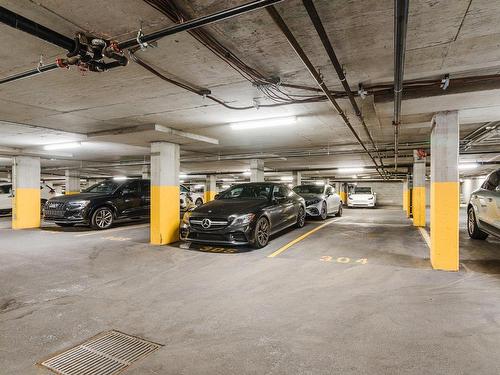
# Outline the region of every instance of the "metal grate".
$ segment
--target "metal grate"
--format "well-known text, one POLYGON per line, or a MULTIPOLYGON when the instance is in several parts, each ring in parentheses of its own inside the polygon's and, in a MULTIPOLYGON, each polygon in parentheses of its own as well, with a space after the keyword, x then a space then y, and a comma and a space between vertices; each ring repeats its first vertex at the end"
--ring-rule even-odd
POLYGON ((116 331, 112 330, 100 334, 79 345, 54 356, 38 364, 58 374, 65 375, 113 375, 119 373, 128 367, 134 362, 160 348, 162 345, 116 331))

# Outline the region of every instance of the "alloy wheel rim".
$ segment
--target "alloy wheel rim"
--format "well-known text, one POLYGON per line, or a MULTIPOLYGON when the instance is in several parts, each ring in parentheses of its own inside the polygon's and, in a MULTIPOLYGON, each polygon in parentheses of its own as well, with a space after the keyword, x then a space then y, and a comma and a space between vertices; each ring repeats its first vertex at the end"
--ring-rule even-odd
POLYGON ((468 220, 468 225, 469 233, 473 233, 474 229, 474 222, 473 213, 470 209, 469 211, 468 220))
POLYGON ((105 228, 109 226, 111 224, 112 220, 112 213, 108 210, 100 210, 96 215, 96 222, 97 226, 101 228, 105 228))
POLYGON ((267 243, 269 235, 268 230, 269 229, 267 221, 264 219, 260 221, 259 222, 259 223, 257 231, 257 239, 260 245, 264 245, 267 243))
POLYGON ((327 216, 327 211, 326 206, 324 203, 322 206, 321 212, 321 216, 322 218, 326 218, 327 216))
POLYGON ((300 218, 299 216, 299 225, 302 226, 304 225, 305 219, 305 214, 303 210, 304 209, 300 209, 299 214, 300 218))

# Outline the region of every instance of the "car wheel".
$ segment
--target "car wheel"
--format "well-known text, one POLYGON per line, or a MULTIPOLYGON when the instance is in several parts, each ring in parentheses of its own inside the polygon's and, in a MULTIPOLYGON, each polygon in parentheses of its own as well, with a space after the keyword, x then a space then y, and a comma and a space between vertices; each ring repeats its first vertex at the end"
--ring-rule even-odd
POLYGON ((339 206, 338 210, 336 214, 337 217, 341 217, 342 215, 342 203, 340 203, 339 206))
POLYGON ((55 224, 61 227, 71 227, 75 225, 74 223, 57 223, 55 224))
POLYGON ((92 215, 91 224, 92 228, 95 229, 101 230, 110 228, 112 225, 114 220, 113 213, 111 209, 107 207, 101 207, 96 210, 92 215))
POLYGON ((480 230, 477 224, 475 215, 473 207, 469 207, 468 212, 467 224, 468 232, 469 236, 473 239, 484 240, 488 237, 488 234, 480 230))
POLYGON ((268 243, 270 234, 270 227, 269 222, 266 217, 262 217, 257 221, 256 226, 254 232, 254 239, 252 245, 255 248, 261 248, 265 247, 268 243))
POLYGON ((197 206, 197 207, 202 205, 203 204, 203 200, 200 198, 196 199, 195 205, 197 206))
POLYGON ((321 206, 320 215, 320 219, 322 220, 326 220, 328 216, 328 211, 326 202, 323 202, 321 206))
POLYGON ((299 209, 296 226, 297 228, 301 228, 304 227, 305 223, 305 218, 306 216, 305 211, 303 207, 300 207, 299 209))

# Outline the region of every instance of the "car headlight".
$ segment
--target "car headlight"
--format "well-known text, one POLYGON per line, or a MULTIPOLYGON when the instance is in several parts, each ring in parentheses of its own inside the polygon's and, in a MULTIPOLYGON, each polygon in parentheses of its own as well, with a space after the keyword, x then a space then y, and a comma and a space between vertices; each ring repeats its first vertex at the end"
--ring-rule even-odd
POLYGON ((79 200, 81 201, 76 201, 68 202, 67 206, 71 209, 81 209, 87 206, 90 202, 89 200, 79 200))
POLYGON ((322 201, 321 200, 320 198, 316 198, 308 201, 306 201, 306 204, 307 206, 317 204, 322 201))
POLYGON ((186 211, 188 212, 185 212, 183 216, 183 220, 182 220, 184 224, 189 224, 189 219, 192 213, 191 211, 186 211))
POLYGON ((251 213, 249 214, 247 214, 239 216, 234 217, 232 221, 231 220, 231 225, 244 225, 248 224, 252 221, 255 216, 255 214, 251 213))

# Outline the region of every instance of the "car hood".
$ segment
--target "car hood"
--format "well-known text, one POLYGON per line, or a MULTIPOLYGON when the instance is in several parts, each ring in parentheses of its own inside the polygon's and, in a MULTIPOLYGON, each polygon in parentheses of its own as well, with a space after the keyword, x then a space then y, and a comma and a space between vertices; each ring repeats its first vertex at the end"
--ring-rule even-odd
POLYGON ((298 194, 306 200, 310 200, 317 199, 317 198, 322 199, 324 198, 323 194, 305 193, 301 193, 303 194, 298 194))
POLYGON ((63 195, 55 197, 50 199, 52 201, 65 202, 81 200, 88 200, 93 199, 106 198, 111 196, 110 194, 96 193, 79 193, 77 194, 63 195))
POLYGON ((267 205, 269 201, 262 199, 222 199, 218 200, 214 200, 203 205, 192 211, 192 216, 227 217, 231 215, 236 215, 249 213, 253 213, 261 209, 267 205))

